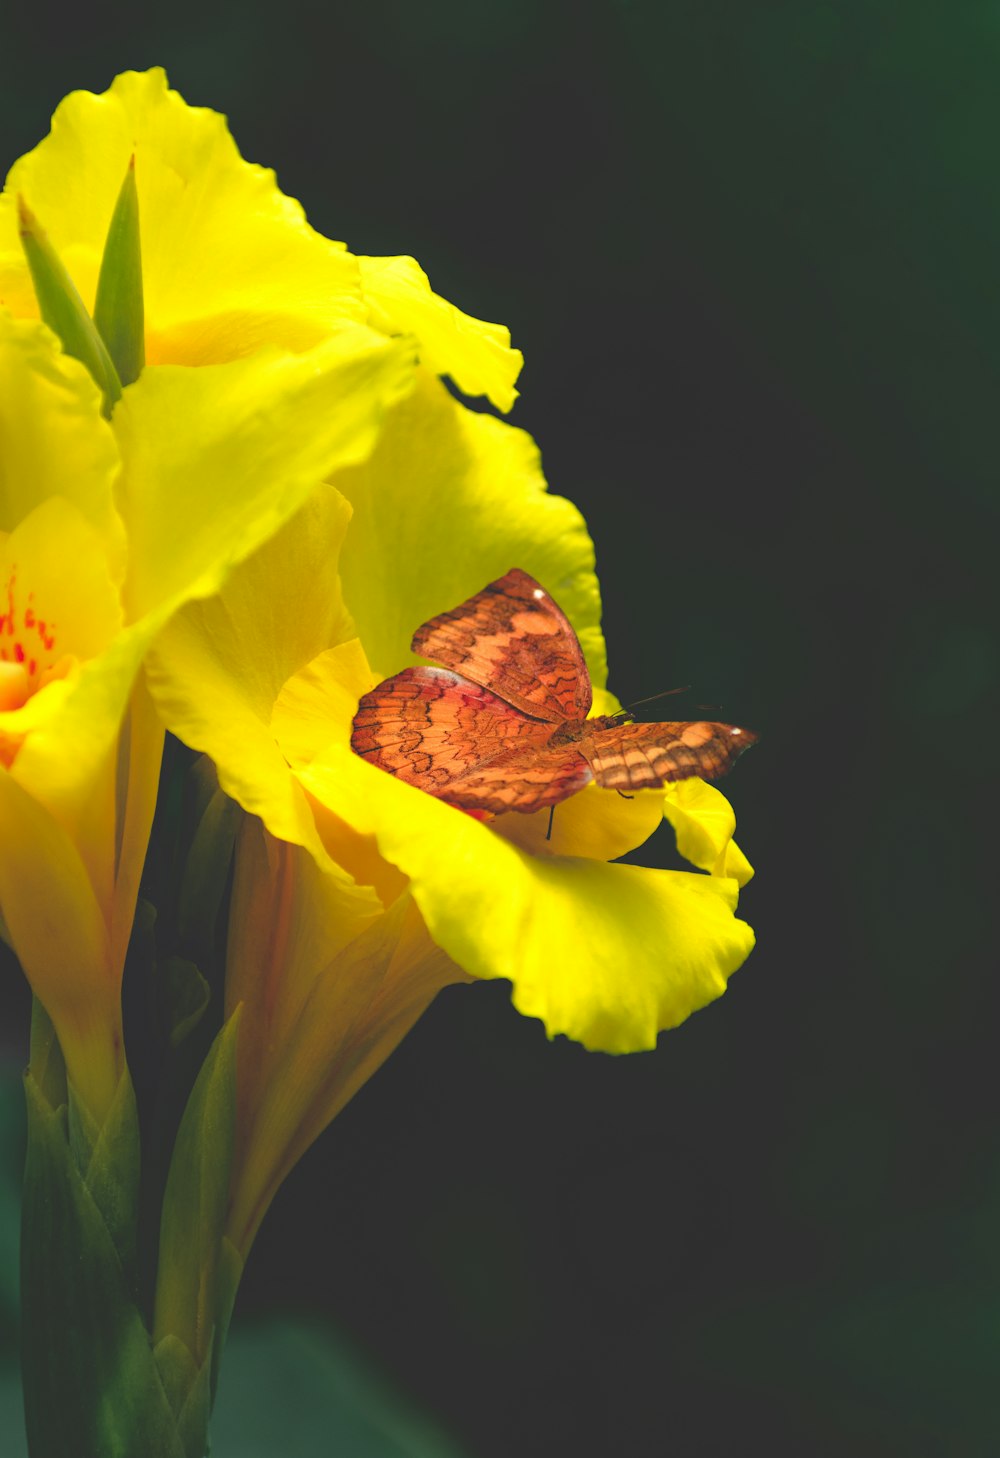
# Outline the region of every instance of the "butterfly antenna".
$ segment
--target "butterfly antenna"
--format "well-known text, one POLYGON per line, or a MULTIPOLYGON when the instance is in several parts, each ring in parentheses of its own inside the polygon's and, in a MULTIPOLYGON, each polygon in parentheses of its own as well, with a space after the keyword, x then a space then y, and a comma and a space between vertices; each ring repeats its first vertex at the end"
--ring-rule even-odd
POLYGON ((666 697, 690 691, 691 685, 684 686, 661 692, 634 702, 626 707, 630 713, 633 709, 666 697))

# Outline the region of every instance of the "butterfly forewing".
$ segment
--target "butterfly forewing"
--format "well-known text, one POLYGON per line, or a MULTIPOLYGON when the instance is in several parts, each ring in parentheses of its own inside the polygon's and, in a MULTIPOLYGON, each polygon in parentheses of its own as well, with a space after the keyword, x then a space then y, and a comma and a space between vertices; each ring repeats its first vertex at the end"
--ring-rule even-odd
POLYGON ((710 780, 724 775, 743 751, 756 741, 753 732, 732 725, 703 721, 657 723, 625 723, 604 728, 585 729, 579 743, 580 751, 590 763, 596 782, 603 787, 629 792, 641 789, 659 787, 668 782, 696 776, 710 780))
POLYGON ((516 567, 455 609, 435 617, 418 629, 410 645, 415 653, 439 661, 475 683, 489 689, 528 715, 554 723, 585 720, 592 701, 591 683, 580 645, 568 620, 549 594, 527 573, 516 567))
POLYGON ((386 680, 361 698, 353 724, 351 744, 357 753, 383 769, 436 795, 451 799, 448 788, 456 778, 470 770, 480 769, 514 749, 528 747, 537 751, 546 744, 552 727, 524 715, 489 690, 444 669, 414 666, 386 680))

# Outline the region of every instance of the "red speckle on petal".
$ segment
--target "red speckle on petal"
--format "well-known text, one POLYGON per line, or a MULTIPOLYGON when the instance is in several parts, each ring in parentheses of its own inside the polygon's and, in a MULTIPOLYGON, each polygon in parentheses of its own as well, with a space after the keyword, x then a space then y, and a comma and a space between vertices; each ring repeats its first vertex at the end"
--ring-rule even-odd
POLYGON ((38 687, 37 678, 53 667, 56 643, 56 625, 38 618, 34 606, 35 592, 28 592, 22 608, 19 601, 22 595, 18 591, 18 567, 15 562, 10 568, 5 590, 0 590, 0 604, 4 604, 0 617, 0 640, 9 640, 0 650, 1 660, 25 665, 32 684, 32 691, 38 687))

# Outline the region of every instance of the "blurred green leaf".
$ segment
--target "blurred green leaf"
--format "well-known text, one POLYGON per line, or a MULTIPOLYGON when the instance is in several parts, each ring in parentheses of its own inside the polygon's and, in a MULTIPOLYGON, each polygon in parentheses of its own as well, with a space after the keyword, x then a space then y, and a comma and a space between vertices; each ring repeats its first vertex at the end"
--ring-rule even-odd
POLYGON ((121 1249, 131 1243, 127 1230, 131 1160, 125 1147, 131 1122, 127 1109, 114 1110, 96 1142, 88 1142, 91 1158, 84 1176, 67 1134, 66 1106, 50 1107, 29 1071, 25 1078, 29 1130, 24 1182, 21 1270, 24 1296, 21 1344, 29 1431, 37 1454, 101 1454, 108 1458, 185 1458, 139 1311, 134 1303, 131 1274, 122 1264, 121 1249))
POLYGON ((16 1362, 12 1360, 0 1367, 0 1431, 3 1435, 3 1448, 4 1458, 28 1458, 24 1430, 23 1407, 19 1374, 16 1362))
MULTIPOLYGON (((25 1127, 24 1098, 20 1072, 5 1065, 0 1071, 0 1350, 13 1349, 16 1337, 19 1291, 18 1270, 19 1251, 20 1189, 24 1160, 25 1127)), ((0 1432, 7 1431, 3 1422, 3 1403, 0 1397, 0 1432)))
POLYGON ((199 1370, 209 1357, 220 1311, 216 1276, 227 1204, 234 1135, 237 1032, 240 1012, 238 1008, 216 1039, 199 1074, 181 1122, 171 1162, 163 1204, 155 1307, 154 1338, 158 1345, 168 1336, 178 1337, 185 1345, 199 1370))
POLYGON ((212 1431, 212 1458, 331 1458, 465 1458, 462 1449, 408 1403, 386 1380, 373 1373, 343 1338, 311 1326, 283 1322, 234 1328, 227 1345, 212 1431))
POLYGON ((200 1021, 210 1001, 210 987, 196 965, 188 960, 175 956, 166 958, 156 966, 155 985, 160 1025, 167 1035, 171 1047, 177 1048, 200 1021))

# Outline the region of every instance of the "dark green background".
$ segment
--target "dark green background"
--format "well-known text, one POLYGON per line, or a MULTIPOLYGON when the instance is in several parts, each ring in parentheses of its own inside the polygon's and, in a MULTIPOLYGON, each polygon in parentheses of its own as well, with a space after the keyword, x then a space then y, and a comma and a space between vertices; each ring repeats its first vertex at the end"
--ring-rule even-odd
MULTIPOLYGON (((75 85, 103 89, 117 69, 161 62, 187 99, 226 111, 245 156, 272 165, 318 227, 362 252, 416 254, 439 290, 475 314, 507 322, 528 357, 514 419, 539 437, 551 486, 582 505, 597 544, 614 689, 625 701, 688 682, 700 701, 763 733, 728 785, 758 877, 742 899, 760 945, 723 1000, 645 1055, 619 1061, 546 1041, 538 1024, 517 1018, 501 985, 449 992, 301 1165, 276 1201, 247 1270, 242 1320, 306 1317, 334 1327, 473 1458, 740 1453, 969 1458, 1000 1452, 997 1388, 1000 1204, 994 1053, 998 1005, 992 926, 998 643, 995 582, 1000 332, 1000 4, 892 0, 480 4, 469 0, 312 6, 255 2, 104 15, 84 6, 55 26, 43 6, 8 14, 0 62, 0 132, 10 160, 43 135, 54 103, 75 85)), ((304 1397, 280 1451, 291 1458, 334 1451, 334 1428, 308 1416, 304 1397)), ((230 1402, 261 1383, 244 1363, 231 1375, 230 1402)))

